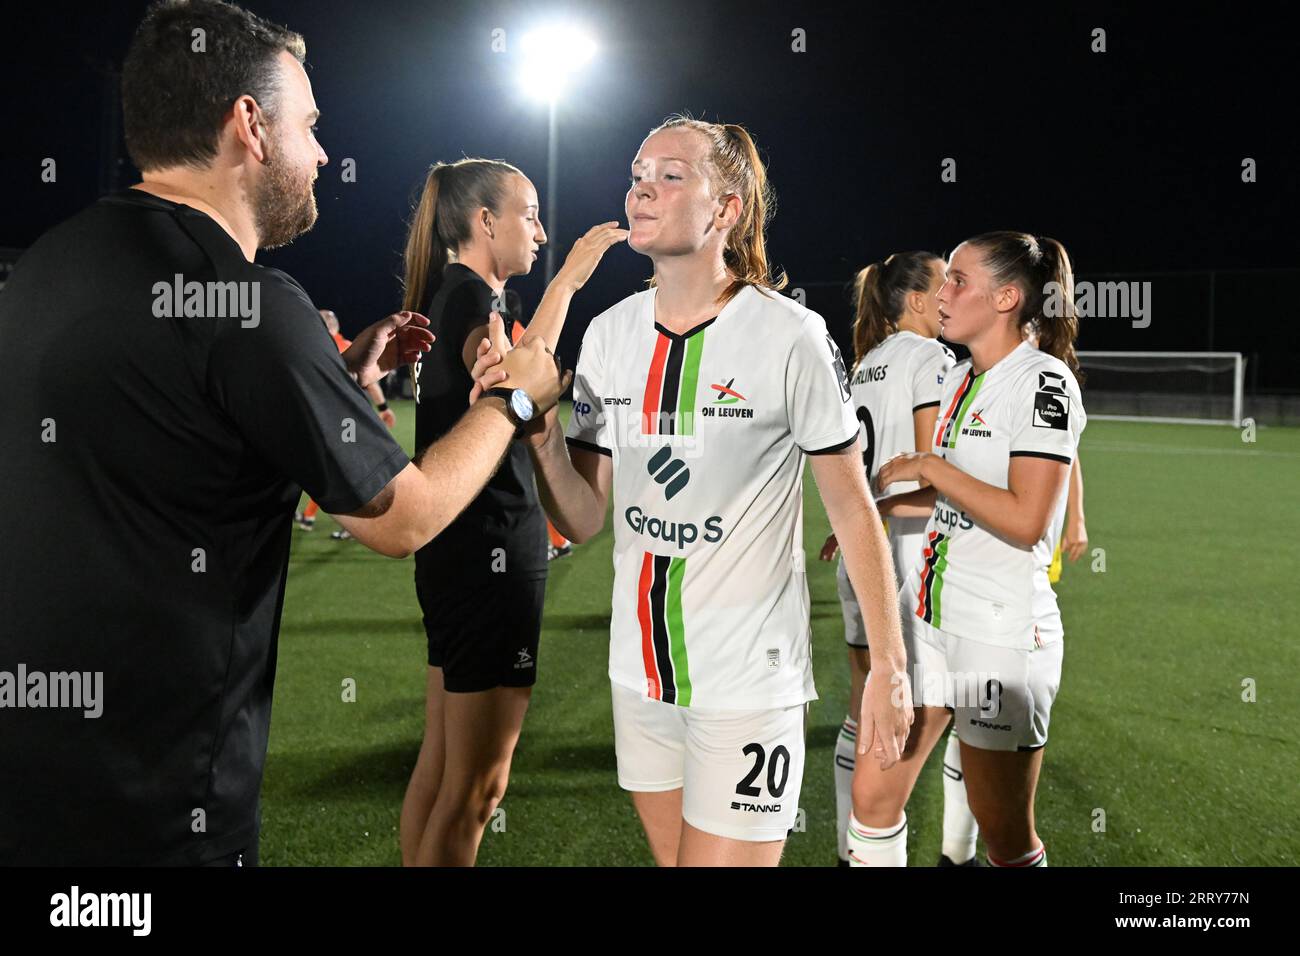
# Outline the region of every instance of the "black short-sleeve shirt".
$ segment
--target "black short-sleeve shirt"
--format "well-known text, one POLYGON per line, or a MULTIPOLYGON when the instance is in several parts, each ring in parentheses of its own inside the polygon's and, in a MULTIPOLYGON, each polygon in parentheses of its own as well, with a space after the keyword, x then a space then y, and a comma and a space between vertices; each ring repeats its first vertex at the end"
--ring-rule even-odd
POLYGON ((134 189, 104 198, 47 233, 20 259, 0 296, 0 352, 9 358, 0 383, 0 555, 0 863, 194 863, 239 850, 253 839, 265 753, 293 509, 302 486, 329 512, 350 512, 372 499, 409 462, 352 379, 306 292, 286 274, 247 262, 233 239, 208 215, 134 189), (97 717, 84 708, 50 706, 56 674, 80 674, 85 692, 101 674, 97 717), (46 705, 32 707, 34 688, 45 674, 46 705), (25 675, 25 707, 15 707, 18 674, 25 675))
MULTIPOLYGON (((478 581, 498 575, 534 577, 547 575, 547 523, 538 498, 531 459, 522 441, 511 445, 501 465, 480 494, 443 532, 416 553, 417 578, 429 589, 455 588, 459 581, 478 581)), ((495 309, 505 321, 507 337, 512 336, 515 322, 522 320, 520 299, 513 290, 506 290, 503 302, 497 302, 490 286, 470 268, 457 262, 445 266, 441 283, 424 312, 436 337, 435 346, 417 365, 416 447, 421 450, 451 429, 468 408, 468 396, 473 384, 462 358, 464 344, 472 329, 487 324, 489 313, 495 309)))

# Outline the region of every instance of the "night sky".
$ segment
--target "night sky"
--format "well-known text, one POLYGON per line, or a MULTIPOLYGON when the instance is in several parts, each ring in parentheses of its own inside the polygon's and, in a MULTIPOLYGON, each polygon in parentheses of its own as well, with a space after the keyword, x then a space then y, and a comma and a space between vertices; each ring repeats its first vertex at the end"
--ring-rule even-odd
MULTIPOLYGON (((429 164, 473 155, 507 159, 532 177, 546 206, 546 108, 522 97, 515 78, 517 39, 553 12, 581 22, 596 35, 601 50, 561 105, 559 223, 544 222, 561 253, 591 224, 622 217, 629 165, 644 134, 674 111, 747 126, 766 156, 778 199, 768 251, 847 346, 847 281, 865 263, 903 249, 949 250, 962 239, 992 228, 1019 228, 1063 240, 1082 279, 1116 273, 1153 280, 1153 322, 1146 330, 1117 319, 1084 320, 1081 349, 1226 349, 1247 352, 1255 385, 1270 390, 1297 390, 1297 211, 1296 44, 1292 30, 1242 4, 1180 11, 1176 20, 1093 4, 1067 11, 1048 6, 893 4, 566 3, 310 2, 254 0, 245 7, 303 33, 321 120, 319 138, 331 159, 316 184, 321 217, 312 233, 257 260, 293 274, 321 307, 335 308, 349 333, 401 306, 397 276, 410 204, 429 164), (340 182, 341 159, 356 159, 357 183, 340 182), (1258 162, 1258 183, 1241 182, 1244 157, 1258 162), (940 163, 956 159, 957 183, 940 182, 940 163), (1106 29, 1107 53, 1090 52, 1095 27, 1106 29), (1212 310, 1206 277, 1170 275, 1217 270, 1212 310), (492 30, 506 30, 507 53, 492 52, 492 30), (807 53, 791 52, 794 29, 806 30, 807 53)), ((119 65, 146 3, 45 3, 10 14, 0 44, 0 67, 11 117, 0 159, 0 246, 21 248, 110 188, 138 181, 122 146, 115 98, 101 71, 119 65), (58 182, 40 183, 42 158, 58 160, 58 182)), ((571 357, 588 319, 644 285, 650 260, 618 246, 574 302, 560 354, 571 357)), ((532 275, 511 280, 530 310, 541 295, 541 262, 532 275)))

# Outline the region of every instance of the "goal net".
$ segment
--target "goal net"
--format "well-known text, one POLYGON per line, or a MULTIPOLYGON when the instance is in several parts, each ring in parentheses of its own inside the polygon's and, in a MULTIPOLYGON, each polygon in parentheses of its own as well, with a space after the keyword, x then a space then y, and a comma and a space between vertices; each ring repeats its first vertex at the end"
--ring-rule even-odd
POLYGON ((1242 354, 1237 352, 1176 352, 1084 351, 1077 354, 1086 379, 1082 387, 1088 418, 1156 422, 1241 425, 1245 363, 1242 354))

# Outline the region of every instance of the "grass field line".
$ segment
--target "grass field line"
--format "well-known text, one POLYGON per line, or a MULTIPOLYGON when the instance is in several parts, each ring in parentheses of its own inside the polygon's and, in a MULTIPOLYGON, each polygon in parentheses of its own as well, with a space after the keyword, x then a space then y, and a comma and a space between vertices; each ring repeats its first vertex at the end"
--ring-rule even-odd
POLYGON ((1300 459, 1300 452, 1271 451, 1244 449, 1199 448, 1175 446, 1162 446, 1131 442, 1087 441, 1084 447, 1087 451, 1120 452, 1184 455, 1222 455, 1267 458, 1300 459))

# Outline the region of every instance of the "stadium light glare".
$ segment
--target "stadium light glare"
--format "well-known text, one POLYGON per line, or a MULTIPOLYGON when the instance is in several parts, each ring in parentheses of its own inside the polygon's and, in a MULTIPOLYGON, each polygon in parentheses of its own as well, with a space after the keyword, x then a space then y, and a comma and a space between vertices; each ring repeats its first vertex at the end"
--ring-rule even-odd
POLYGON ((520 45, 523 57, 519 78, 524 92, 531 97, 544 101, 554 102, 560 98, 573 75, 594 57, 597 49, 595 41, 587 31, 577 25, 557 23, 537 28, 524 36, 520 45))
MULTIPOLYGON (((559 101, 573 76, 595 56, 598 47, 592 35, 576 24, 557 21, 537 28, 527 33, 520 41, 521 61, 519 80, 525 96, 548 104, 546 217, 546 228, 555 236, 559 235, 558 208, 559 121, 558 116, 559 101)), ((544 280, 548 285, 555 274, 556 242, 552 241, 545 245, 544 280)))

